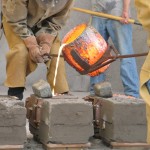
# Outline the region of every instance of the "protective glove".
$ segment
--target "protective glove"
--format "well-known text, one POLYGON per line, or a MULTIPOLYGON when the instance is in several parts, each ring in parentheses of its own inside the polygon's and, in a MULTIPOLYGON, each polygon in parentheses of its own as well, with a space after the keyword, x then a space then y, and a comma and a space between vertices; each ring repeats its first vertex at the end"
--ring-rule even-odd
POLYGON ((41 54, 44 60, 44 62, 48 61, 50 58, 49 53, 50 55, 50 50, 52 46, 53 42, 55 38, 55 36, 47 33, 42 33, 37 37, 37 41, 39 45, 41 48, 41 54))
POLYGON ((43 56, 42 58, 41 51, 40 46, 39 46, 35 37, 36 36, 31 36, 26 38, 25 37, 24 42, 25 44, 28 49, 31 60, 32 60, 37 63, 43 63, 44 61, 43 56))

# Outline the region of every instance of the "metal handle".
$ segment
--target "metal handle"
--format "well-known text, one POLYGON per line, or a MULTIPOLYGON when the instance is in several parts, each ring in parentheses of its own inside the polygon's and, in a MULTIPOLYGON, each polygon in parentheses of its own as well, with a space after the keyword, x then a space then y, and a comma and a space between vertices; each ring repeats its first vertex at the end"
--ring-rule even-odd
MULTIPOLYGON (((81 12, 93 15, 105 18, 107 18, 119 21, 123 19, 122 17, 112 15, 99 12, 95 12, 90 10, 80 8, 74 7, 73 6, 72 10, 81 12)), ((134 19, 129 19, 128 22, 133 24, 142 26, 142 23, 141 25, 138 21, 137 23, 134 19)))

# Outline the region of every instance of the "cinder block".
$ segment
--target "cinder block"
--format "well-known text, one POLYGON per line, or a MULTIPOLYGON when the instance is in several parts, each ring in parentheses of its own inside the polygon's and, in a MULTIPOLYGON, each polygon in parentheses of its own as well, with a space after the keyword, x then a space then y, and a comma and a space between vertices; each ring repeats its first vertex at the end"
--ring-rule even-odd
MULTIPOLYGON (((18 105, 14 105, 16 106, 12 106, 11 108, 0 110, 0 127, 7 126, 7 127, 10 126, 25 126, 26 124, 26 120, 25 122, 26 118, 26 110, 25 108, 21 106, 21 107, 18 105)), ((0 104, 1 106, 1 102, 0 104)))
POLYGON ((100 133, 101 137, 108 141, 124 142, 135 143, 146 143, 146 138, 147 132, 146 127, 147 129, 146 125, 119 125, 115 124, 115 126, 113 123, 111 124, 107 122, 105 122, 105 129, 101 130, 100 129, 100 133))
POLYGON ((63 124, 57 125, 51 125, 51 126, 46 124, 42 122, 41 123, 39 131, 39 138, 42 143, 46 143, 51 142, 51 143, 72 144, 77 144, 88 143, 90 137, 93 136, 93 129, 91 125, 92 124, 82 125, 82 123, 79 127, 79 125, 67 125, 63 124))
POLYGON ((83 100, 84 99, 45 99, 42 107, 41 122, 39 128, 39 139, 44 143, 52 142, 53 143, 62 143, 66 144, 81 143, 87 143, 90 137, 93 136, 94 132, 93 125, 93 113, 92 104, 83 100))
POLYGON ((123 97, 111 97, 113 98, 103 99, 102 100, 101 113, 102 119, 108 122, 119 125, 119 124, 128 125, 141 124, 145 125, 146 123, 146 117, 145 102, 141 99, 130 99, 123 97))
POLYGON ((24 106, 24 102, 11 98, 13 97, 4 96, 0 96, 0 145, 23 145, 26 140, 26 110, 24 106))
POLYGON ((0 127, 0 145, 23 145, 26 141, 27 137, 26 139, 26 130, 25 126, 17 127, 18 126, 13 126, 11 127, 0 127))
POLYGON ((103 138, 109 140, 107 141, 127 142, 146 142, 147 127, 146 126, 146 117, 145 104, 143 100, 139 99, 130 99, 126 97, 111 97, 113 98, 104 99, 100 98, 101 102, 102 105, 100 109, 101 109, 101 114, 100 136, 103 138))

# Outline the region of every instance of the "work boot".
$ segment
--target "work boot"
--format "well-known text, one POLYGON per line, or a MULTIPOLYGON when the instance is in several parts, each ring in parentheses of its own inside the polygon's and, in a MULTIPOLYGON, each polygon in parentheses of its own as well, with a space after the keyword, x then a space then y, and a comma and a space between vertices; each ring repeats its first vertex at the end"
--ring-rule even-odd
POLYGON ((11 96, 17 97, 17 99, 22 100, 23 98, 23 93, 25 88, 23 87, 17 87, 13 88, 9 88, 8 91, 8 95, 11 96))

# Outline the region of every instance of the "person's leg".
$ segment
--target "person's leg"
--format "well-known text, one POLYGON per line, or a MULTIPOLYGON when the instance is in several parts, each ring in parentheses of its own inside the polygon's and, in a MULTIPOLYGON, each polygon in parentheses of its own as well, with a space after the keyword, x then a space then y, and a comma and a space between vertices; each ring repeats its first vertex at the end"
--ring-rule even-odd
POLYGON ((7 76, 5 82, 5 87, 6 85, 9 89, 8 90, 8 95, 13 96, 15 96, 21 99, 23 98, 24 86, 25 88, 26 75, 28 74, 36 68, 36 64, 30 61, 29 62, 28 56, 29 58, 28 53, 27 48, 26 48, 22 39, 14 33, 11 27, 5 20, 4 18, 3 20, 3 24, 6 38, 10 49, 8 52, 6 56, 7 63, 6 68, 6 72, 7 76))
MULTIPOLYGON (((54 88, 54 92, 57 93, 61 94, 62 93, 66 93, 70 90, 69 89, 66 77, 65 67, 64 58, 61 57, 59 63, 57 72, 56 83, 55 87, 53 87, 53 84, 55 72, 56 67, 57 57, 52 57, 50 61, 46 63, 48 71, 47 74, 47 79, 52 89, 54 88)), ((60 46, 60 41, 58 37, 55 40, 50 52, 50 54, 58 54, 58 53, 60 46)))
MULTIPOLYGON (((108 40, 108 36, 109 38, 108 32, 107 32, 105 24, 106 24, 106 19, 102 19, 98 17, 92 17, 92 21, 91 24, 101 35, 106 41, 107 42, 108 40)), ((100 75, 92 77, 90 77, 90 87, 89 91, 90 89, 90 94, 94 94, 94 90, 93 87, 96 83, 103 82, 105 79, 106 75, 103 73, 100 74, 100 75)))
MULTIPOLYGON (((111 38, 114 44, 114 45, 121 55, 133 54, 132 41, 132 28, 131 24, 125 25, 124 25, 117 21, 114 21, 110 20, 107 25, 107 28, 111 38)), ((139 97, 139 79, 137 69, 136 62, 135 58, 123 58, 125 59, 121 59, 120 72, 121 79, 124 87, 124 91, 125 95, 127 95, 135 97, 139 97)))

